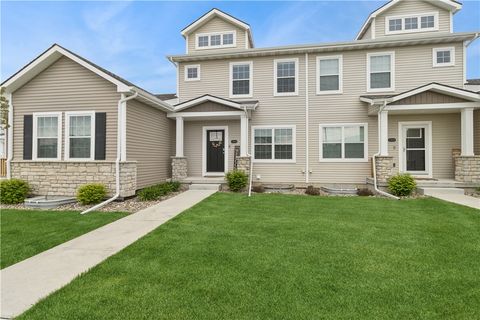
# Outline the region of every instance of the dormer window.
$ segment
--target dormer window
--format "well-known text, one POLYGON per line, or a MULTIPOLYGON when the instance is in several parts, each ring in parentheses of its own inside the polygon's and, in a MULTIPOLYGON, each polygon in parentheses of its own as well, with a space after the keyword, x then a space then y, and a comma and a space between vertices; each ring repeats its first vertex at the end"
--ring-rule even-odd
POLYGON ((220 48, 235 47, 235 41, 236 31, 229 31, 227 32, 214 33, 202 34, 197 34, 196 36, 197 40, 196 45, 197 43, 197 49, 207 49, 220 48))
POLYGON ((438 30, 438 12, 433 13, 414 14, 401 16, 392 16, 386 17, 385 30, 385 34, 394 34, 416 32, 421 32, 438 30))

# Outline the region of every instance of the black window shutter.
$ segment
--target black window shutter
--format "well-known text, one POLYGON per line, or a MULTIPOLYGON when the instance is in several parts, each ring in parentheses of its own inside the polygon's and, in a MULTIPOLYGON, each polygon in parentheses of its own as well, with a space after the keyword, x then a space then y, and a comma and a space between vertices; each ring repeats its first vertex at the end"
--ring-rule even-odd
POLYGON ((95 115, 95 160, 106 160, 106 113, 102 112, 96 112, 95 115))
POLYGON ((33 132, 33 115, 24 115, 24 119, 23 138, 23 160, 32 160, 32 154, 33 132))

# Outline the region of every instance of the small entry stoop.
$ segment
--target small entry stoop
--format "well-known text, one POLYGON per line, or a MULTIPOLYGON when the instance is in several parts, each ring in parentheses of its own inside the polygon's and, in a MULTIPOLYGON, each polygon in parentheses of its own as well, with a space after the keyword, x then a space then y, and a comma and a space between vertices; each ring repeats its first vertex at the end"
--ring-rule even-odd
POLYGON ((418 187, 418 192, 421 194, 429 196, 433 196, 441 194, 450 195, 464 195, 465 193, 464 189, 458 188, 424 188, 420 187, 419 189, 418 187))
POLYGON ((217 192, 220 188, 220 184, 192 184, 189 186, 189 190, 217 190, 217 192))

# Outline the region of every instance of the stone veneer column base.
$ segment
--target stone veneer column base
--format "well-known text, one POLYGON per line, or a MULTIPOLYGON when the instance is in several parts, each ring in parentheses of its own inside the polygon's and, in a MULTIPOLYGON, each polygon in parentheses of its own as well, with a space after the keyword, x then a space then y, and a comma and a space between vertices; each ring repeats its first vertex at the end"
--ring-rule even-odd
POLYGON ((180 181, 186 179, 187 177, 187 171, 188 167, 187 162, 187 158, 185 157, 171 157, 172 161, 171 166, 172 164, 172 180, 176 181, 180 181))
POLYGON ((375 162, 377 179, 377 183, 387 183, 390 178, 393 174, 393 157, 389 156, 379 156, 375 157, 375 162))
POLYGON ((237 157, 237 170, 239 170, 244 171, 248 176, 250 172, 250 167, 251 157, 249 156, 239 156, 241 157, 237 157))
POLYGON ((480 183, 480 155, 473 156, 454 156, 455 170, 455 180, 461 182, 480 183))
MULTIPOLYGON (((24 180, 28 182, 32 188, 32 193, 36 195, 50 195, 75 196, 79 186, 91 183, 100 183, 106 186, 110 196, 114 194, 116 189, 115 166, 115 161, 91 161, 87 162, 63 161, 40 162, 38 161, 15 161, 11 162, 12 177, 24 180)), ((127 197, 135 195, 136 188, 137 162, 120 162, 120 197, 127 197)))

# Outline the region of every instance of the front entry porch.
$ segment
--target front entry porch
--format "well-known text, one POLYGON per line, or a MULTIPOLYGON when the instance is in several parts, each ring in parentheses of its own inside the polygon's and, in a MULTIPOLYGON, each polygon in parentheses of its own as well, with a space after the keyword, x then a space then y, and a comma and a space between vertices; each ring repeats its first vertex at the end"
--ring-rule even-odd
POLYGON ((176 129, 175 155, 172 159, 172 179, 188 183, 192 181, 203 183, 210 178, 218 178, 224 182, 224 174, 233 169, 245 170, 248 174, 250 166, 250 157, 247 150, 248 146, 248 121, 257 104, 255 101, 237 102, 207 95, 175 106, 176 111, 167 116, 175 119, 176 129))

